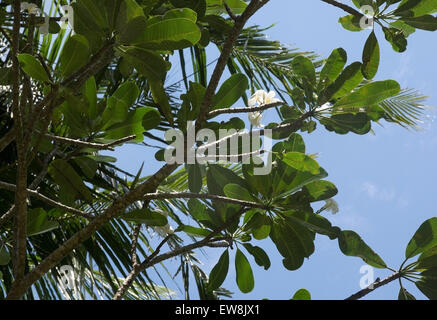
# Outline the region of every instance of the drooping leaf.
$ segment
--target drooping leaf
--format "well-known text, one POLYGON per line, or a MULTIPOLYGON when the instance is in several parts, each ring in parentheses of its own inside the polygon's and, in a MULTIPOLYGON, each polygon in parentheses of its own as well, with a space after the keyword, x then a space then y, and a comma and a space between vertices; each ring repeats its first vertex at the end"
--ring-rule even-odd
POLYGON ((255 258, 255 262, 260 266, 264 267, 265 270, 268 270, 270 268, 271 264, 270 260, 266 252, 261 248, 257 246, 253 246, 249 243, 244 243, 243 245, 250 254, 255 258))
POLYGON ((208 290, 215 290, 219 288, 225 280, 228 273, 229 265, 229 254, 228 250, 225 250, 221 256, 218 262, 213 268, 211 271, 208 282, 208 290))
POLYGON ((236 280, 237 284, 239 288, 243 293, 247 293, 253 290, 254 286, 254 279, 252 269, 249 262, 246 257, 241 250, 237 249, 235 257, 236 280))
POLYGON ((338 241, 340 249, 345 255, 349 256, 353 256, 360 257, 366 263, 376 268, 385 268, 387 267, 385 263, 362 239, 358 234, 353 231, 347 230, 343 230, 339 235, 338 241))
POLYGON ((379 45, 378 41, 374 32, 371 32, 365 44, 363 52, 363 59, 362 72, 365 78, 369 80, 373 79, 376 74, 378 70, 380 59, 380 52, 379 45))

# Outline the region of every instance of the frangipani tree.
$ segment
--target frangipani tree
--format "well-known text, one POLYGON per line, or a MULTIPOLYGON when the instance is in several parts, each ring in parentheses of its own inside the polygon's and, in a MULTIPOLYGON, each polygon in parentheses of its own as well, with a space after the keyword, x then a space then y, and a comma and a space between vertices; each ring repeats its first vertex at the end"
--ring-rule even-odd
MULTIPOLYGON (((0 247, 1 297, 9 299, 113 298, 160 299, 169 292, 152 281, 149 271, 177 256, 187 293, 189 272, 193 272, 201 300, 230 295, 222 286, 231 265, 235 265, 237 286, 244 293, 253 291, 255 281, 248 255, 253 256, 257 265, 268 269, 271 264, 268 254, 256 242, 270 237, 283 259, 284 268, 295 271, 313 254, 315 235, 322 235, 338 242, 340 251, 345 255, 359 257, 372 267, 392 269, 355 232, 334 227, 322 213, 337 208, 333 198, 338 192, 334 184, 325 179, 328 174, 307 151, 300 132, 313 132, 319 125, 339 134, 367 134, 373 123, 384 120, 406 127, 415 127, 423 112, 423 97, 414 91, 403 89, 395 80, 373 81, 380 63, 379 43, 373 31, 363 46, 363 61, 349 62, 345 49, 335 48, 326 60, 312 53, 285 48, 278 42, 265 39, 266 29, 250 25, 249 19, 266 4, 268 0, 159 0, 151 1, 119 0, 29 1, 2 1, 0 11, 2 54, 0 75, 2 113, 0 132, 0 247), (155 172, 150 171, 146 162, 136 173, 126 173, 114 164, 115 159, 101 153, 127 143, 143 144, 149 151, 158 148, 154 158, 163 165, 155 172), (193 253, 208 246, 224 252, 208 276, 193 253), (207 73, 207 56, 212 46, 220 51, 210 78, 207 73), (176 84, 168 83, 168 74, 175 69, 181 70, 182 81, 176 84), (77 291, 65 290, 58 278, 79 283, 77 291), (277 113, 277 122, 263 124, 262 112, 277 113), (65 265, 70 265, 80 277, 70 278, 65 265), (264 136, 270 136, 275 142, 270 150, 264 136), (235 250, 235 262, 230 261, 229 250, 235 250), (159 241, 149 233, 150 228, 160 236, 159 241), (243 131, 249 122, 251 131, 243 131), (247 107, 238 107, 243 100, 247 107)), ((338 21, 350 31, 362 31, 364 27, 382 27, 386 38, 396 51, 404 51, 415 28, 433 31, 437 28, 436 1, 352 1, 356 8, 336 1, 321 0, 349 13, 338 21)), ((402 266, 391 276, 352 296, 358 298, 386 283, 401 278, 414 279, 419 289, 430 299, 436 298, 436 217, 421 226, 406 248, 406 261, 421 254, 416 262, 402 266)), ((411 294, 401 287, 399 298, 412 299, 411 294)), ((294 298, 307 298, 309 293, 301 291, 294 298)))

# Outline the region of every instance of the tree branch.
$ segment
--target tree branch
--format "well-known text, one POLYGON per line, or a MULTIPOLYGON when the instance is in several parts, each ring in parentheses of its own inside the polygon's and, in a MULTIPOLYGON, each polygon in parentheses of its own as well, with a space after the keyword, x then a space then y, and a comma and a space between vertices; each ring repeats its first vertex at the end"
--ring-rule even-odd
POLYGON ((334 0, 320 0, 323 2, 327 3, 343 10, 348 13, 357 17, 360 18, 364 15, 363 14, 353 8, 349 6, 334 0))
POLYGON ((258 10, 268 2, 268 0, 261 1, 259 0, 251 0, 243 13, 239 16, 238 16, 230 33, 224 44, 219 58, 207 87, 201 106, 200 111, 196 125, 197 129, 201 127, 206 120, 207 114, 212 102, 212 99, 218 86, 219 82, 231 55, 233 47, 246 23, 258 10))
POLYGON ((44 134, 44 136, 49 138, 52 140, 61 142, 78 146, 86 148, 91 148, 99 150, 112 150, 113 152, 114 148, 113 147, 119 144, 132 140, 136 138, 136 135, 132 135, 122 138, 110 143, 104 144, 88 142, 80 140, 73 139, 65 137, 57 136, 49 134, 44 134))
MULTIPOLYGON (((33 283, 39 279, 81 243, 87 239, 99 229, 107 223, 113 218, 117 217, 123 213, 126 207, 135 201, 141 199, 145 193, 155 192, 160 183, 170 175, 180 165, 176 164, 166 164, 147 180, 140 185, 123 196, 115 200, 112 204, 105 212, 94 219, 85 227, 74 235, 48 256, 19 282, 15 281, 6 299, 19 299, 33 283)), ((231 53, 234 44, 246 21, 260 8, 268 2, 268 0, 252 0, 246 8, 246 9, 235 24, 232 34, 226 42, 212 76, 203 100, 201 112, 196 123, 196 126, 202 127, 214 94, 231 53)), ((106 51, 101 60, 104 61, 110 57, 112 60, 113 52, 113 43, 110 47, 111 55, 106 51)), ((79 83, 76 79, 74 87, 79 83)))
MULTIPOLYGON (((157 253, 159 253, 160 246, 167 241, 170 236, 167 236, 154 252, 156 257, 152 257, 153 254, 144 261, 140 265, 133 269, 130 273, 125 279, 122 285, 118 290, 114 296, 113 300, 121 300, 124 294, 132 284, 135 279, 141 272, 150 267, 160 262, 185 253, 201 247, 208 246, 215 241, 210 240, 215 236, 219 234, 235 222, 245 212, 245 208, 242 209, 216 230, 212 232, 206 237, 202 240, 176 249, 166 253, 157 256, 157 253)), ((223 239, 219 239, 219 241, 223 241, 223 239)))
POLYGON ((225 114, 244 113, 262 111, 280 106, 284 104, 284 102, 276 102, 274 103, 261 105, 261 106, 254 107, 236 108, 227 108, 214 110, 209 112, 208 114, 208 118, 218 116, 216 115, 225 114))
POLYGON ((402 274, 400 272, 396 272, 382 280, 378 280, 373 283, 366 288, 363 289, 354 294, 344 300, 356 300, 361 298, 380 287, 385 285, 401 277, 402 274))
MULTIPOLYGON (((56 207, 79 216, 83 217, 87 219, 94 219, 94 217, 85 212, 68 206, 51 199, 46 196, 45 196, 34 190, 28 189, 26 189, 27 193, 31 196, 41 200, 52 206, 56 207)), ((18 186, 1 181, 0 182, 0 188, 11 191, 16 193, 17 191, 17 187, 18 186)))
POLYGON ((178 193, 149 193, 144 195, 145 200, 164 199, 175 199, 179 198, 194 199, 206 199, 213 200, 240 205, 253 208, 257 208, 267 210, 270 208, 265 205, 260 203, 247 201, 221 196, 208 194, 204 194, 184 192, 178 193))
POLYGON ((20 94, 19 90, 20 82, 20 69, 18 60, 20 36, 21 4, 21 0, 14 0, 12 7, 14 19, 12 37, 12 71, 13 93, 12 108, 14 115, 14 121, 17 127, 16 134, 17 132, 17 164, 16 183, 14 219, 13 228, 13 252, 12 259, 14 271, 14 277, 16 281, 20 281, 24 276, 26 261, 26 253, 27 205, 27 195, 25 191, 27 187, 27 183, 26 142, 24 138, 24 104, 20 106, 20 94))

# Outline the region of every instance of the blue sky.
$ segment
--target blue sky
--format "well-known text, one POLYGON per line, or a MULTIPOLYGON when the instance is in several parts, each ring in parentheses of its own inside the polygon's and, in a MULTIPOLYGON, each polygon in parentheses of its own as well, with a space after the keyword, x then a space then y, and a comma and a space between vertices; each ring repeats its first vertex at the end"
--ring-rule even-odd
MULTIPOLYGON (((335 215, 325 213, 332 223, 344 229, 351 229, 359 233, 363 238, 385 261, 391 267, 397 269, 403 260, 406 244, 423 221, 436 215, 435 208, 436 189, 437 129, 434 122, 436 111, 430 108, 420 131, 409 131, 392 124, 373 125, 374 135, 337 135, 327 131, 321 126, 310 135, 304 135, 308 153, 318 153, 318 161, 329 173, 328 179, 338 186, 339 193, 335 198, 341 210, 335 215)), ((297 289, 306 288, 311 292, 313 299, 342 299, 359 290, 360 268, 365 264, 358 258, 344 256, 338 249, 337 241, 331 241, 327 237, 317 236, 315 252, 298 271, 287 271, 282 265, 282 259, 270 240, 258 243, 269 253, 272 267, 267 271, 253 263, 255 279, 255 290, 248 294, 242 294, 236 286, 232 258, 230 272, 223 286, 234 292, 234 299, 289 299, 297 289)), ((273 0, 250 20, 250 24, 265 26, 275 23, 275 27, 268 31, 269 37, 303 50, 311 50, 323 57, 327 57, 334 48, 342 47, 348 52, 348 62, 361 61, 362 49, 370 31, 354 33, 345 30, 336 22, 343 12, 318 0, 294 1, 273 0)), ((407 51, 401 54, 393 51, 378 28, 377 34, 381 47, 381 65, 376 80, 395 79, 405 88, 413 88, 430 97, 425 105, 437 106, 437 89, 435 53, 437 49, 436 33, 418 31, 410 37, 407 51)), ((134 173, 145 160, 147 169, 152 170, 160 167, 147 150, 142 147, 129 146, 119 150, 116 154, 120 166, 134 173)), ((394 282, 368 295, 365 299, 397 299, 399 284, 394 282)), ((208 250, 208 257, 199 254, 205 269, 209 273, 223 250, 208 250)), ((418 298, 425 298, 413 284, 403 281, 404 286, 418 298)), ((386 277, 391 271, 375 270, 375 277, 386 277)), ((179 75, 175 74, 169 82, 177 79, 179 75)), ((209 60, 216 58, 211 53, 209 60)))

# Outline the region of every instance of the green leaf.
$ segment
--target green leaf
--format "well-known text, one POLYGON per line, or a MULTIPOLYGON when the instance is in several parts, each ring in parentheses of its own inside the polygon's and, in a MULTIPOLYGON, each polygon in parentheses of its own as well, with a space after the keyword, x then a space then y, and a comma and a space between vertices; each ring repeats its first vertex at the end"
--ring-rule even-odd
POLYGON ((308 198, 309 201, 312 202, 324 200, 334 197, 338 192, 338 190, 334 184, 328 181, 324 180, 318 180, 320 181, 315 181, 305 185, 303 188, 303 190, 308 198))
POLYGON ((131 81, 128 81, 119 86, 117 90, 109 97, 107 102, 107 106, 104 111, 102 117, 102 121, 104 125, 103 129, 107 128, 113 124, 117 123, 122 122, 126 119, 128 113, 128 109, 134 104, 138 97, 140 92, 139 89, 135 83, 131 81))
POLYGON ((378 41, 374 32, 371 32, 365 44, 363 52, 363 58, 362 56, 363 61, 362 70, 364 77, 369 80, 373 79, 376 74, 377 73, 380 61, 380 50, 379 46, 378 41))
POLYGON ((151 226, 165 226, 168 222, 166 217, 160 213, 146 208, 147 209, 139 209, 133 210, 120 216, 120 218, 127 221, 134 222, 140 224, 145 224, 151 226))
POLYGON ((77 34, 70 37, 65 44, 59 59, 59 68, 61 71, 63 76, 67 77, 79 69, 86 64, 90 56, 90 52, 89 43, 87 39, 83 36, 79 34, 77 34))
POLYGON ((398 300, 416 300, 416 298, 404 288, 400 288, 400 290, 398 296, 398 300))
POLYGON ((150 81, 149 83, 151 92, 154 100, 158 105, 158 107, 161 113, 166 119, 170 124, 172 127, 174 123, 171 107, 169 103, 169 99, 164 89, 163 84, 161 81, 150 81))
POLYGON ((246 188, 244 188, 237 184, 227 184, 224 188, 224 192, 226 196, 230 198, 248 201, 253 202, 254 200, 253 196, 252 196, 246 188))
POLYGON ((305 289, 300 289, 293 295, 292 300, 311 300, 311 295, 309 291, 305 289))
POLYGON ((225 250, 221 256, 218 262, 213 268, 210 273, 209 279, 208 282, 208 290, 212 291, 218 289, 222 284, 226 278, 227 274, 228 274, 229 264, 229 255, 228 250, 225 250))
POLYGON ((437 268, 437 246, 436 246, 429 249, 428 249, 421 254, 417 262, 418 262, 416 269, 426 269, 437 268))
POLYGON ((437 29, 437 17, 435 17, 431 15, 423 15, 425 16, 417 17, 406 17, 402 18, 402 22, 403 21, 409 25, 415 27, 415 28, 430 31, 436 31, 437 29))
POLYGON ((28 75, 34 79, 45 82, 50 80, 44 68, 40 62, 34 57, 32 55, 26 54, 19 54, 17 57, 20 63, 22 70, 28 75))
POLYGON ((145 107, 147 108, 143 118, 142 124, 145 131, 148 131, 154 129, 159 126, 161 122, 161 118, 160 114, 157 109, 150 107, 145 107))
POLYGON ((202 177, 201 169, 199 164, 187 164, 189 190, 194 193, 199 193, 201 190, 203 184, 202 177))
POLYGON ((168 10, 164 16, 157 16, 153 17, 147 21, 147 26, 135 43, 145 48, 156 50, 174 50, 181 49, 195 45, 201 38, 201 32, 199 28, 196 24, 197 16, 196 12, 188 8, 184 8, 180 9, 168 10))
POLYGON ((302 153, 298 152, 289 152, 285 154, 284 153, 282 160, 283 162, 299 171, 306 172, 308 172, 312 174, 319 174, 320 172, 320 166, 315 160, 308 156, 302 153))
POLYGON ((196 237, 206 237, 210 235, 211 233, 211 231, 206 230, 208 229, 199 228, 187 225, 182 225, 178 227, 175 232, 182 231, 189 235, 196 237))
POLYGON ((286 217, 279 219, 279 218, 274 221, 270 235, 270 237, 276 246, 281 255, 284 257, 283 262, 284 267, 289 270, 296 270, 300 268, 304 262, 304 258, 309 257, 314 251, 314 233, 299 223, 286 217))
POLYGON ((361 135, 366 134, 371 130, 371 125, 369 117, 365 113, 361 112, 356 114, 336 114, 329 118, 325 118, 320 121, 329 131, 333 131, 339 134, 345 134, 349 132, 353 132, 361 135))
POLYGON ((358 108, 363 107, 370 106, 378 103, 386 99, 394 96, 398 94, 401 90, 399 83, 393 80, 387 80, 385 81, 379 81, 373 82, 363 86, 357 90, 345 97, 338 101, 334 106, 334 110, 341 107, 343 112, 353 111, 351 112, 358 112, 358 108))
POLYGON ((136 135, 136 139, 132 141, 142 142, 144 138, 143 135, 144 129, 142 125, 143 119, 147 113, 149 109, 148 107, 141 107, 129 112, 123 122, 117 123, 113 125, 106 129, 104 137, 107 139, 111 139, 115 140, 123 138, 132 135, 136 135))
POLYGON ((405 255, 406 259, 411 258, 433 247, 437 244, 437 217, 433 217, 425 221, 418 229, 410 241, 407 246, 405 255))
POLYGON ((248 81, 246 76, 239 73, 233 75, 223 83, 219 90, 214 97, 212 103, 213 109, 228 108, 232 106, 236 102, 243 96, 248 87, 248 81))
POLYGON ((92 201, 92 196, 90 190, 86 186, 81 178, 74 169, 67 161, 60 159, 56 159, 50 163, 48 170, 49 173, 58 185, 59 185, 69 192, 73 197, 82 199, 88 201, 92 201))
POLYGON ((48 232, 59 227, 59 224, 55 221, 51 221, 48 219, 48 215, 46 211, 40 208, 41 209, 34 209, 29 211, 27 217, 27 235, 28 237, 48 232))
POLYGON ((150 81, 157 82, 163 81, 164 78, 167 71, 167 63, 163 60, 161 56, 153 51, 140 48, 136 47, 129 47, 125 52, 125 57, 135 68, 139 73, 149 79, 150 81))
POLYGON ((207 15, 218 14, 226 14, 226 12, 224 6, 224 1, 227 1, 226 2, 231 9, 235 14, 239 14, 243 13, 243 12, 247 6, 247 2, 246 4, 243 0, 207 0, 207 9, 206 13, 207 15))
POLYGON ((111 25, 115 26, 115 27, 118 32, 119 36, 119 40, 123 43, 133 43, 140 35, 142 31, 143 31, 147 24, 143 9, 135 0, 123 0, 119 5, 113 4, 110 9, 110 17, 111 25))
POLYGON ((363 65, 359 62, 354 62, 343 70, 338 78, 325 89, 321 94, 318 102, 320 106, 333 99, 337 99, 346 95, 350 93, 357 86, 361 83, 363 79, 363 75, 361 69, 363 65))
POLYGON ((340 249, 345 255, 350 256, 354 256, 359 257, 366 263, 376 268, 385 268, 387 267, 385 263, 362 239, 358 234, 353 231, 347 230, 343 230, 339 235, 338 241, 340 249))
POLYGON ((428 14, 432 14, 437 12, 437 0, 404 0, 400 5, 395 11, 394 13, 401 15, 408 13, 412 13, 413 16, 417 17, 422 16, 428 14))
POLYGON ((95 176, 98 166, 97 162, 89 157, 87 156, 84 156, 80 157, 74 158, 74 160, 79 166, 87 178, 91 179, 95 176))
POLYGON ((315 85, 316 81, 316 77, 315 68, 313 62, 308 58, 304 56, 298 56, 291 61, 291 66, 293 71, 298 77, 299 78, 306 78, 309 82, 311 85, 315 85))
POLYGON ((349 15, 339 18, 338 22, 342 25, 344 29, 355 32, 358 32, 363 30, 360 25, 360 18, 355 16, 356 15, 349 15))
POLYGON ((207 173, 207 183, 208 189, 211 194, 225 196, 223 189, 226 185, 231 183, 240 185, 241 187, 246 188, 246 184, 245 180, 238 176, 231 170, 218 165, 210 164, 207 173))
POLYGON ((243 245, 250 254, 255 258, 255 262, 260 266, 264 267, 265 270, 268 270, 270 268, 271 264, 270 260, 266 252, 261 248, 257 246, 253 246, 249 243, 244 243, 243 245))
POLYGON ((390 28, 382 27, 386 40, 391 43, 393 49, 397 52, 403 52, 406 50, 408 42, 405 35, 403 31, 396 28, 390 28))
POLYGON ((433 268, 423 271, 421 274, 421 279, 415 283, 418 289, 426 296, 431 300, 437 300, 437 268, 433 268))
POLYGON ((237 284, 242 293, 247 293, 253 290, 254 286, 254 279, 252 269, 246 257, 238 248, 235 257, 236 279, 237 284))
POLYGON ((258 212, 254 212, 256 213, 252 214, 249 219, 247 215, 245 215, 245 220, 247 219, 245 226, 244 225, 244 230, 247 231, 251 232, 255 239, 258 240, 262 240, 266 238, 270 235, 271 229, 271 221, 269 217, 268 218, 265 214, 258 212))
POLYGON ((0 248, 0 266, 3 266, 8 265, 11 259, 10 253, 7 251, 6 246, 7 245, 1 245, 0 248))
POLYGON ((320 82, 324 87, 330 84, 336 80, 343 70, 347 60, 347 55, 346 51, 342 48, 334 49, 328 58, 323 68, 320 73, 320 82))

